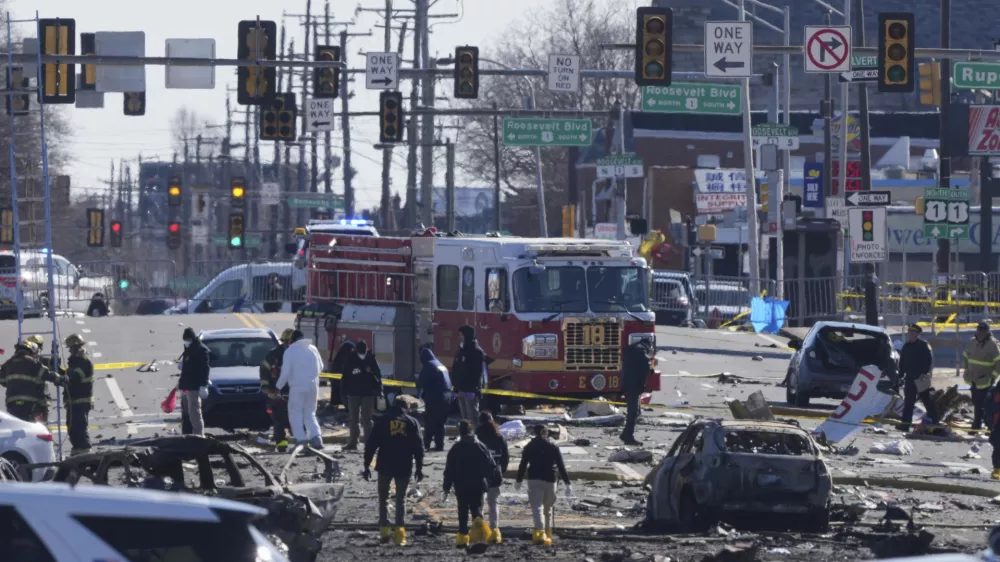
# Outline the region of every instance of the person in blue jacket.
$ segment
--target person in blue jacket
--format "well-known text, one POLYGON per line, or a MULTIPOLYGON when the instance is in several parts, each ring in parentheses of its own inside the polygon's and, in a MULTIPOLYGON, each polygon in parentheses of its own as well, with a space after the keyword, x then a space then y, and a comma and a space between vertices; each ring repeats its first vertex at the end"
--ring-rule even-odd
POLYGON ((422 369, 416 382, 416 387, 425 406, 425 420, 424 443, 425 450, 429 450, 433 439, 436 451, 444 451, 444 430, 448 415, 451 399, 451 382, 448 370, 435 356, 430 347, 423 347, 420 352, 420 359, 422 363, 422 369))

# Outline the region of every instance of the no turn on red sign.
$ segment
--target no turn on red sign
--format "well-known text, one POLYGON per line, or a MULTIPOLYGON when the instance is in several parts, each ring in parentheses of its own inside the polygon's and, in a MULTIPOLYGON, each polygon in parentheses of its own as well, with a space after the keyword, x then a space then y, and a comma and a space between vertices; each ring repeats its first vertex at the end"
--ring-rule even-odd
POLYGON ((850 26, 805 26, 805 71, 813 73, 836 73, 851 71, 851 61, 850 57, 852 29, 850 26))

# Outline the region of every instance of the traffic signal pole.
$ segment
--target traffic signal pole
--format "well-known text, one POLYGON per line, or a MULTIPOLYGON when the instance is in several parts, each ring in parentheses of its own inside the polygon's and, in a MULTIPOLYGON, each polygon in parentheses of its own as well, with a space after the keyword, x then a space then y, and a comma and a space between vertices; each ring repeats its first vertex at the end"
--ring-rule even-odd
MULTIPOLYGON (((750 266, 749 277, 749 291, 753 297, 760 296, 760 276, 759 245, 760 237, 758 225, 757 202, 755 171, 753 157, 752 131, 750 97, 750 79, 744 77, 741 81, 741 92, 743 108, 742 121, 744 132, 744 163, 746 178, 746 190, 747 198, 748 254, 750 266)), ((739 0, 739 21, 746 21, 745 0, 739 0)))
MULTIPOLYGON (((870 191, 872 184, 871 173, 870 134, 867 85, 863 82, 858 82, 861 137, 861 152, 860 156, 861 172, 861 190, 870 191)), ((865 281, 865 308, 866 324, 874 326, 879 325, 879 281, 877 277, 876 264, 867 264, 868 269, 865 281)), ((865 42, 864 13, 863 0, 856 0, 856 8, 855 12, 856 24, 854 28, 857 34, 858 42, 863 46, 865 42)), ((847 143, 846 111, 842 120, 843 125, 841 143, 847 143)), ((846 161, 841 162, 842 174, 847 165, 846 161)), ((846 183, 841 183, 841 189, 846 188, 846 183)))
MULTIPOLYGON (((951 189, 951 149, 947 140, 950 123, 951 101, 951 61, 946 58, 941 61, 940 70, 941 102, 939 136, 939 187, 951 189)), ((941 0, 941 49, 950 49, 951 41, 950 27, 951 23, 951 0, 941 0)), ((937 268, 939 273, 946 276, 950 273, 950 264, 951 244, 949 238, 938 239, 938 251, 936 256, 937 268)), ((981 245, 991 234, 980 229, 981 245)), ((991 208, 984 212, 981 207, 981 216, 991 213, 991 208)))

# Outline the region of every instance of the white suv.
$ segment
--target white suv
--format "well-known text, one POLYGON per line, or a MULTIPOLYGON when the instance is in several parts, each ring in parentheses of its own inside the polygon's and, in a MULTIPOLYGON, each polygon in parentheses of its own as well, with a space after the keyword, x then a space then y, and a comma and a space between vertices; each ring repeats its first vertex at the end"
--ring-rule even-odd
POLYGON ((182 560, 188 562, 287 562, 286 557, 251 524, 251 520, 267 515, 264 509, 241 503, 196 495, 149 490, 121 489, 104 486, 78 486, 50 483, 35 484, 5 483, 0 488, 0 559, 39 562, 65 562, 182 560))

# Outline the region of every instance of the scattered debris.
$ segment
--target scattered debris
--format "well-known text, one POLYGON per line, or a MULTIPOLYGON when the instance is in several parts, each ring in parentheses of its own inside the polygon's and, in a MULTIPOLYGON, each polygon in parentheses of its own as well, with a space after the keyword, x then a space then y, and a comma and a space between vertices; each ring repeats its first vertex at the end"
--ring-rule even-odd
POLYGON ((603 396, 595 400, 581 403, 572 414, 572 418, 579 419, 594 416, 607 416, 620 414, 620 409, 609 403, 603 396))
POLYGON ((896 558, 922 555, 931 553, 930 547, 934 539, 934 535, 924 530, 922 530, 917 533, 911 533, 904 535, 892 536, 879 541, 871 546, 872 553, 878 558, 896 558))
POLYGON ((727 545, 714 555, 710 555, 702 558, 702 562, 754 562, 757 558, 760 547, 755 543, 739 542, 727 545))
POLYGON ((744 402, 737 399, 732 399, 727 403, 735 419, 751 419, 765 421, 772 421, 775 419, 765 398, 762 391, 757 391, 748 396, 744 402))
POLYGON ((914 450, 913 445, 905 440, 896 440, 887 443, 885 442, 876 442, 869 450, 870 453, 898 455, 902 456, 913 454, 914 450))
POLYGON ((942 504, 929 503, 922 503, 916 506, 916 508, 919 511, 927 513, 934 513, 943 511, 945 508, 942 504))
POLYGON ((611 455, 608 460, 611 462, 634 463, 647 463, 653 461, 653 453, 647 450, 619 450, 611 455))
POLYGON ((764 358, 760 355, 756 355, 752 357, 752 361, 759 362, 764 360, 764 358))

